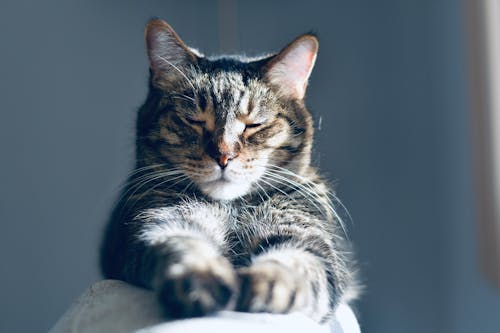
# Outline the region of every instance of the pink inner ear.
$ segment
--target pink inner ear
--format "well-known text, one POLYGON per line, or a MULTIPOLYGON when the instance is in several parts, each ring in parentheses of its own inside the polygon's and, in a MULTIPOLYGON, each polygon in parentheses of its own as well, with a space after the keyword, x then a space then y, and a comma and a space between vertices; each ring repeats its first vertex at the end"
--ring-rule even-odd
POLYGON ((161 20, 153 20, 148 25, 146 29, 146 41, 148 54, 149 58, 150 66, 153 71, 159 71, 161 70, 172 71, 174 66, 178 66, 192 59, 192 55, 179 37, 171 27, 165 22, 161 20))
POLYGON ((305 54, 305 58, 303 61, 299 58, 304 56, 304 54, 296 55, 298 56, 293 63, 290 64, 291 68, 291 72, 295 73, 297 80, 301 82, 306 83, 310 73, 315 56, 315 54, 309 50, 308 52, 304 52, 305 54))
POLYGON ((301 38, 293 43, 279 54, 280 59, 268 69, 267 76, 271 82, 279 88, 282 93, 287 94, 300 99, 304 97, 307 82, 314 64, 317 52, 317 41, 312 37, 307 38, 301 38))

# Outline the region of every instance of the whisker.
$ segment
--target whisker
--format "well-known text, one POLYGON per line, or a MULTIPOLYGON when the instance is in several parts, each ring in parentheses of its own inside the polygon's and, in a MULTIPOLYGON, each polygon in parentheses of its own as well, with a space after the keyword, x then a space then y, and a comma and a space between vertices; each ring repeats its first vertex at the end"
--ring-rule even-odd
POLYGON ((171 184, 168 188, 174 187, 177 184, 184 180, 188 179, 189 177, 186 175, 180 175, 180 176, 169 178, 153 186, 142 193, 137 199, 137 201, 139 201, 149 193, 153 191, 155 189, 171 181, 178 180, 173 184, 171 184))
POLYGON ((288 198, 293 201, 295 200, 290 196, 290 195, 271 183, 265 180, 264 181, 264 177, 260 180, 263 182, 273 188, 280 192, 288 198))
POLYGON ((172 96, 172 98, 181 100, 189 102, 195 104, 195 100, 193 99, 186 99, 185 97, 177 96, 172 96))
MULTIPOLYGON (((281 184, 293 189, 298 193, 300 194, 312 204, 319 212, 323 212, 323 211, 318 205, 315 201, 316 201, 316 198, 312 197, 309 191, 302 189, 298 186, 296 186, 301 184, 296 184, 289 181, 288 179, 277 176, 279 175, 270 174, 266 174, 266 176, 272 180, 276 181, 285 182, 284 185, 282 182, 281 184)), ((291 200, 295 200, 288 195, 290 194, 285 193, 291 200)), ((277 189, 277 188, 273 186, 273 187, 277 189)))
POLYGON ((157 164, 149 165, 141 167, 131 170, 128 175, 131 176, 140 172, 143 171, 156 168, 159 167, 161 167, 165 165, 164 163, 160 163, 162 164, 157 164))
MULTIPOLYGON (((305 179, 300 176, 290 172, 293 176, 301 177, 305 181, 304 185, 297 183, 299 185, 309 193, 318 199, 323 198, 327 201, 328 204, 327 207, 339 222, 347 238, 348 237, 345 225, 343 220, 337 212, 333 203, 330 198, 330 196, 334 196, 339 204, 340 203, 343 208, 347 213, 348 217, 352 220, 350 215, 345 207, 335 195, 330 191, 325 191, 324 196, 325 197, 321 197, 317 192, 317 188, 315 188, 311 185, 316 185, 309 180, 305 179)), ((274 170, 278 173, 280 171, 274 170)))
POLYGON ((184 173, 178 169, 173 169, 171 170, 154 173, 148 174, 137 178, 137 180, 132 180, 127 190, 123 192, 119 199, 121 202, 127 195, 128 197, 126 201, 125 200, 124 206, 126 206, 132 197, 143 187, 147 184, 151 182, 165 177, 169 177, 175 175, 184 173), (129 195, 127 194, 131 191, 134 191, 129 195))
POLYGON ((194 184, 194 183, 191 179, 186 186, 180 193, 185 194, 187 190, 188 190, 190 186, 194 184))
POLYGON ((179 68, 163 57, 161 56, 159 56, 160 59, 164 61, 171 66, 181 74, 191 86, 193 90, 193 92, 196 92, 196 90, 192 82, 191 81, 184 72, 179 69, 179 68))
POLYGON ((270 198, 266 191, 265 190, 259 183, 258 181, 254 184, 258 187, 257 192, 258 195, 263 203, 265 202, 265 201, 261 194, 259 193, 259 189, 263 191, 263 192, 267 197, 269 201, 270 199, 270 198))
MULTIPOLYGON (((274 168, 273 175, 278 177, 278 174, 282 174, 280 180, 285 181, 291 183, 300 188, 310 197, 314 200, 317 201, 323 197, 318 194, 316 184, 310 180, 303 177, 285 168, 280 167, 272 164, 268 164, 267 167, 270 169, 274 168), (286 177, 284 175, 292 176, 302 181, 304 184, 293 181, 286 177)), ((344 221, 337 212, 333 203, 330 198, 332 195, 337 203, 338 202, 346 213, 352 222, 352 218, 344 205, 340 201, 332 192, 327 190, 324 197, 328 204, 326 206, 331 213, 333 214, 338 221, 346 237, 348 237, 344 221)), ((268 174, 271 171, 271 170, 268 170, 268 174)))
MULTIPOLYGON (((179 181, 168 187, 169 188, 173 186, 179 182, 185 179, 188 179, 188 176, 181 174, 181 175, 171 178, 167 178, 166 180, 162 181, 155 185, 147 189, 141 193, 136 198, 135 194, 137 190, 128 197, 126 203, 124 204, 124 208, 128 208, 127 211, 129 211, 135 208, 137 204, 138 203, 148 194, 154 190, 156 188, 168 182, 180 179, 179 181), (128 202, 133 199, 134 199, 134 203, 129 207, 128 206, 128 202)), ((154 180, 160 179, 162 177, 156 177, 154 180)), ((144 184, 140 187, 142 187, 146 184, 144 184)))
POLYGON ((171 93, 180 96, 178 97, 183 97, 192 101, 193 102, 197 101, 192 97, 186 95, 178 92, 176 91, 172 91, 171 93))
POLYGON ((158 176, 163 176, 165 177, 178 174, 184 172, 180 170, 160 170, 158 171, 149 173, 129 179, 126 183, 121 186, 124 187, 129 187, 128 191, 135 187, 141 182, 146 179, 151 178, 158 176))
POLYGON ((128 179, 125 183, 121 184, 120 189, 122 190, 148 177, 164 172, 163 170, 155 171, 153 170, 153 172, 149 171, 149 170, 157 168, 161 167, 161 165, 154 165, 156 166, 143 167, 129 173, 128 179), (146 173, 141 175, 136 175, 147 171, 150 173, 146 173))

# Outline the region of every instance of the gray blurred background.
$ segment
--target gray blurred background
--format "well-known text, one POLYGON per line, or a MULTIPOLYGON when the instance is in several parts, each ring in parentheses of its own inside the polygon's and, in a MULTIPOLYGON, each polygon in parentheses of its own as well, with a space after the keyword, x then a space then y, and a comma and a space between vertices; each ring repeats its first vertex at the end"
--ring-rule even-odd
POLYGON ((350 234, 356 245, 366 291, 358 306, 363 332, 499 332, 500 294, 485 281, 478 269, 475 216, 472 191, 471 154, 463 2, 450 0, 252 1, 129 1, 107 0, 67 1, 3 0, 0 6, 0 236, 0 332, 46 332, 82 290, 100 278, 97 266, 97 250, 103 226, 119 187, 132 165, 134 116, 146 94, 147 66, 142 32, 149 17, 161 17, 170 23, 187 43, 209 54, 242 50, 249 55, 278 50, 298 34, 313 30, 320 35, 320 51, 306 100, 321 130, 317 132, 315 160, 337 185, 338 193, 353 217, 350 234))

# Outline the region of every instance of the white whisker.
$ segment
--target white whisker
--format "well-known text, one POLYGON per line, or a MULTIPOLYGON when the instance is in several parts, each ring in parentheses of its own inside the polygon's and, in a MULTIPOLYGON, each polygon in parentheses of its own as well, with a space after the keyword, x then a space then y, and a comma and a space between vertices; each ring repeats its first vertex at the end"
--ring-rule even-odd
POLYGON ((179 68, 169 61, 163 57, 162 56, 158 56, 160 59, 164 61, 171 66, 181 74, 191 86, 193 90, 193 93, 196 92, 196 89, 191 81, 184 72, 182 72, 179 68))
POLYGON ((281 181, 286 182, 295 186, 302 190, 297 193, 301 193, 305 196, 309 196, 311 202, 311 200, 317 201, 322 198, 326 200, 327 204, 325 207, 333 214, 335 218, 339 223, 346 237, 348 238, 347 231, 343 220, 340 216, 336 210, 334 205, 329 196, 333 196, 334 198, 342 207, 347 213, 348 217, 352 220, 350 215, 345 207, 335 195, 330 191, 324 191, 324 196, 321 196, 317 191, 318 189, 316 184, 310 180, 291 171, 285 168, 284 168, 271 164, 266 165, 270 169, 265 173, 269 176, 270 173, 277 178, 281 181), (291 180, 284 175, 295 177, 304 183, 301 183, 291 180), (271 173, 271 169, 274 171, 271 173))

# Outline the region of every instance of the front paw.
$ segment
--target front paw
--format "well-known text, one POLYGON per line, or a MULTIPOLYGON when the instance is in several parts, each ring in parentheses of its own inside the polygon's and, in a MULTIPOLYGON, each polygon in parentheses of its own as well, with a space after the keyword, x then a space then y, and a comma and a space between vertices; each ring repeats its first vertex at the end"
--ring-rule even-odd
POLYGON ((167 315, 172 318, 181 318, 202 316, 225 308, 236 289, 236 279, 234 270, 231 264, 224 257, 207 260, 199 258, 200 263, 195 266, 180 263, 176 263, 167 268, 163 279, 159 286, 158 295, 161 302, 167 315))
POLYGON ((263 262, 247 267, 241 268, 237 271, 240 281, 240 293, 237 302, 236 308, 238 311, 251 312, 287 313, 300 307, 304 302, 306 294, 305 282, 301 281, 295 272, 284 266, 276 262, 263 262))

